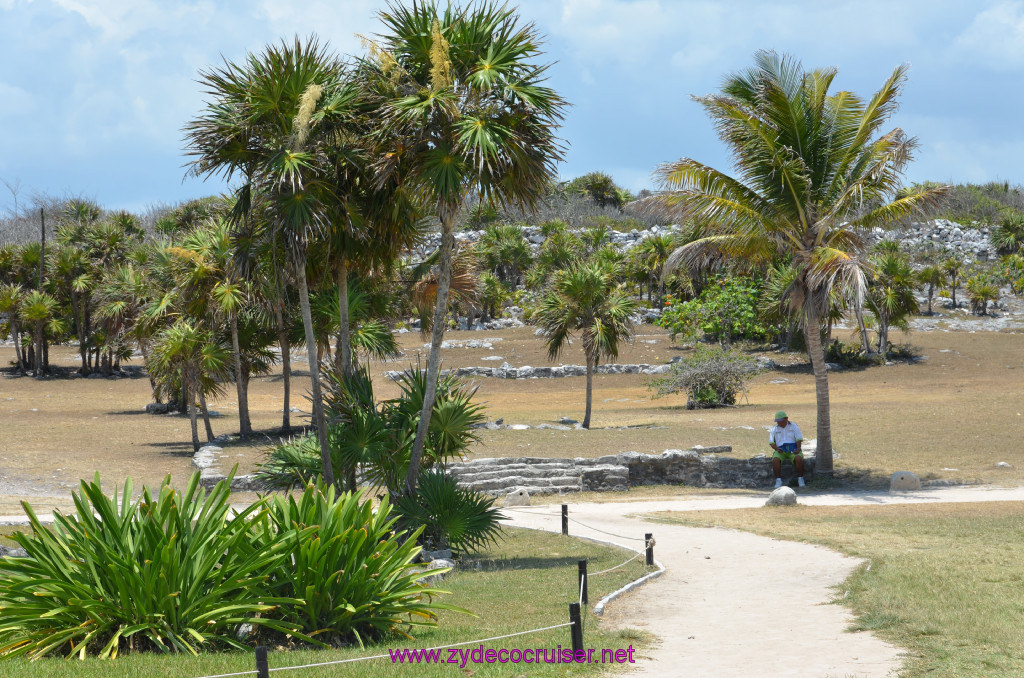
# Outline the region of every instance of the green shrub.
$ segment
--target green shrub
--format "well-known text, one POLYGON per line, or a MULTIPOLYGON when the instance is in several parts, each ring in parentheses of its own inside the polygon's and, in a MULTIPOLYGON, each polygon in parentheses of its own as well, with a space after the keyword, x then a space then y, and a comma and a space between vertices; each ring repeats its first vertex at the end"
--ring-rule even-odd
POLYGON ((319 444, 315 434, 304 434, 281 443, 272 448, 268 460, 257 467, 254 476, 265 489, 279 490, 305 486, 321 475, 322 467, 319 444))
POLYGON ((269 547, 281 542, 298 544, 290 558, 279 563, 270 580, 274 595, 282 600, 295 599, 295 604, 282 604, 275 614, 285 621, 326 643, 376 640, 407 625, 436 626, 436 609, 455 609, 431 599, 446 592, 423 585, 421 580, 439 570, 420 572, 411 562, 420 550, 417 544, 418 529, 404 539, 405 533, 394 529, 398 519, 385 496, 376 508, 359 493, 345 493, 335 496, 335 490, 309 485, 301 495, 274 496, 269 502, 267 523, 261 534, 269 547))
POLYGON ((882 358, 878 356, 870 356, 865 354, 860 344, 843 342, 838 340, 834 340, 825 347, 825 358, 826 362, 837 364, 847 368, 862 367, 878 363, 882 358))
POLYGON ((671 296, 667 298, 663 312, 657 324, 669 330, 672 341, 678 336, 684 337, 684 341, 695 341, 703 336, 726 343, 741 339, 763 341, 781 333, 784 328, 773 323, 765 322, 757 312, 762 288, 761 280, 740 276, 722 276, 703 290, 697 299, 681 302, 671 296))
POLYGON ((90 484, 82 480, 80 492, 72 494, 77 512, 71 515, 56 514, 52 531, 42 526, 28 503, 23 504, 34 533, 11 536, 29 555, 24 558, 5 558, 0 565, 0 656, 38 658, 54 652, 82 658, 91 653, 109 659, 128 649, 196 653, 203 648, 226 646, 243 647, 236 635, 240 624, 247 623, 301 636, 297 626, 274 615, 279 604, 298 605, 299 601, 277 596, 266 585, 271 573, 282 567, 293 547, 291 542, 271 540, 258 544, 250 523, 260 521, 262 501, 229 516, 229 481, 223 481, 207 494, 199 486, 199 475, 195 473, 184 493, 171 488, 166 477, 155 497, 147 486, 133 502, 131 481, 127 481, 120 497, 103 495, 98 474, 90 484))
POLYGON ((402 495, 396 501, 398 511, 403 515, 402 524, 409 528, 421 526, 423 530, 422 541, 428 549, 450 548, 457 551, 474 551, 497 539, 500 532, 500 520, 505 517, 493 505, 495 499, 458 486, 456 479, 443 473, 427 472, 420 475, 416 497, 402 495))
POLYGON ((692 354, 675 363, 667 376, 652 381, 651 386, 656 389, 656 397, 683 392, 688 393, 687 409, 703 409, 734 405, 738 394, 746 392, 746 381, 760 370, 755 359, 735 349, 723 349, 719 347, 698 346, 692 354))

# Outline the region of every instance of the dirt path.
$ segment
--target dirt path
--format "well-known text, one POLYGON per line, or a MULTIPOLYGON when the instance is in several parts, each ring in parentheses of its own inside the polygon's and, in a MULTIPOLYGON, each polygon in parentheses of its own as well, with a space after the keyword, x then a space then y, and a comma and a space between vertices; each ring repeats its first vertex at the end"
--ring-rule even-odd
MULTIPOLYGON (((847 632, 853 616, 841 605, 828 604, 834 595, 832 587, 841 584, 861 561, 822 547, 784 541, 723 529, 693 528, 644 521, 632 514, 660 511, 686 511, 762 506, 765 498, 720 496, 707 499, 570 505, 570 534, 603 539, 636 549, 640 541, 617 538, 604 533, 642 537, 647 531, 656 535, 655 557, 666 566, 666 574, 608 605, 605 620, 616 627, 638 627, 654 633, 661 641, 641 656, 633 675, 699 678, 745 678, 762 675, 798 678, 883 678, 897 674, 901 650, 865 632, 847 632)), ((799 499, 807 505, 866 505, 870 504, 1024 500, 1024 488, 975 488, 942 488, 898 495, 866 493, 806 495, 799 499)), ((515 510, 511 524, 559 532, 560 519, 556 505, 515 510)))

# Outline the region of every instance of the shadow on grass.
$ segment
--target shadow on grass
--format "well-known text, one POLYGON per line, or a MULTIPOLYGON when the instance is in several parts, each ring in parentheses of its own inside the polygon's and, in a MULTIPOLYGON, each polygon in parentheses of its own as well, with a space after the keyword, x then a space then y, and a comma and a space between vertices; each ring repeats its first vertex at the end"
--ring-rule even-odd
POLYGON ((462 567, 465 571, 489 571, 546 569, 576 567, 582 556, 551 557, 533 557, 491 558, 480 556, 463 556, 462 567))

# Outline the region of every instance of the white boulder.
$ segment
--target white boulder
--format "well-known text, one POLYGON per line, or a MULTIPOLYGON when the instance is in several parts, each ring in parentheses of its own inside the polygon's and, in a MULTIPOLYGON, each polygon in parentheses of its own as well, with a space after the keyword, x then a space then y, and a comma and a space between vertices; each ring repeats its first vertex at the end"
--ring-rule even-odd
POLYGON ((797 504, 797 495, 793 489, 785 486, 772 490, 765 504, 767 506, 785 506, 797 504))
POLYGON ((525 489, 518 489, 506 495, 504 502, 504 507, 525 506, 530 506, 530 495, 525 489))
POLYGON ((914 473, 907 471, 898 471, 893 473, 890 479, 890 491, 912 491, 921 489, 921 482, 919 477, 914 473))

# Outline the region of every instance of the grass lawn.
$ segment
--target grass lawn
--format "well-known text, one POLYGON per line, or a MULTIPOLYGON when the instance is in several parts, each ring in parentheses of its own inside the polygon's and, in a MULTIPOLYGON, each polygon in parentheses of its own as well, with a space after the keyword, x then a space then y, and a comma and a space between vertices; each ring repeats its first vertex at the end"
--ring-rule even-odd
MULTIPOLYGON (((471 610, 476 616, 442 611, 439 628, 415 632, 416 641, 392 639, 364 649, 312 650, 286 652, 271 650, 269 661, 270 668, 382 654, 393 648, 427 648, 568 622, 568 603, 577 601, 577 560, 586 558, 591 572, 616 565, 632 555, 624 549, 532 530, 505 528, 505 540, 474 556, 463 559, 458 570, 441 585, 452 592, 444 601, 471 610)), ((33 678, 72 676, 79 678, 186 678, 256 669, 253 655, 234 652, 200 656, 124 655, 113 661, 47 659, 30 663, 20 660, 0 661, 0 675, 33 678)), ((483 664, 467 663, 465 668, 454 665, 399 665, 387 658, 276 674, 311 678, 419 676, 543 676, 598 675, 611 667, 607 665, 483 664)), ((588 613, 584 621, 586 647, 601 649, 636 647, 645 641, 640 631, 602 632, 598 618, 588 613)), ((552 648, 570 646, 569 627, 486 643, 484 648, 552 648)), ((591 607, 603 596, 647 572, 640 559, 612 573, 592 580, 589 590, 591 607)))
MULTIPOLYGON (((836 596, 855 611, 857 630, 869 630, 910 651, 903 676, 938 678, 1024 676, 1024 522, 1024 505, 1014 502, 993 502, 972 504, 898 505, 871 507, 814 507, 798 506, 775 509, 653 513, 657 520, 695 526, 716 526, 745 530, 768 536, 821 544, 869 561, 842 585, 836 596)), ((828 648, 807 648, 816 652, 828 648)))

